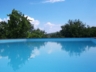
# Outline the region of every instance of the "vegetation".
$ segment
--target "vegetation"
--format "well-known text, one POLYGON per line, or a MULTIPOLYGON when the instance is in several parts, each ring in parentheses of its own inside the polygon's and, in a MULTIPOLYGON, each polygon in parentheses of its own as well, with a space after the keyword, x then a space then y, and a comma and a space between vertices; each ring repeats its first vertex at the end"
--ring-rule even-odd
POLYGON ((0 22, 0 39, 2 39, 9 38, 7 39, 14 38, 55 38, 70 37, 96 37, 96 27, 85 26, 87 25, 82 22, 83 21, 77 20, 69 20, 68 23, 67 23, 62 26, 61 27, 61 31, 53 33, 48 34, 44 33, 46 32, 39 29, 34 29, 34 27, 30 22, 26 16, 25 18, 25 15, 18 11, 14 9, 13 9, 11 13, 12 14, 8 14, 9 18, 9 20, 7 22, 3 21, 0 22))
POLYGON ((68 23, 62 26, 61 25, 62 30, 60 32, 62 36, 67 37, 96 37, 96 27, 90 27, 85 25, 82 21, 78 20, 69 20, 68 23))
POLYGON ((8 14, 10 20, 8 20, 8 22, 3 21, 1 22, 0 23, 0 37, 1 39, 8 38, 31 38, 33 37, 36 38, 34 37, 38 38, 36 37, 40 38, 44 37, 45 33, 45 32, 39 29, 35 30, 33 26, 30 22, 31 21, 27 19, 29 18, 25 17, 25 15, 18 11, 14 9, 13 9, 11 14, 8 14))

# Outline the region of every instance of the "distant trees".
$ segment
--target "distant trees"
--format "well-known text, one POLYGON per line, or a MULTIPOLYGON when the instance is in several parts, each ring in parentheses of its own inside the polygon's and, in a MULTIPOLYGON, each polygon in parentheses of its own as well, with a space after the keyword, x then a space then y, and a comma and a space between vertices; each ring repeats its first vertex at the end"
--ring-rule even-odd
POLYGON ((82 37, 86 35, 84 35, 85 33, 85 28, 86 30, 85 24, 84 24, 79 20, 73 20, 75 21, 69 20, 68 23, 64 24, 66 25, 61 26, 62 30, 59 32, 63 35, 61 36, 68 37, 82 37))
POLYGON ((60 32, 54 32, 56 33, 51 33, 47 34, 47 38, 63 38, 63 37, 60 32))
POLYGON ((31 34, 30 32, 28 38, 45 38, 46 36, 46 35, 45 31, 43 31, 39 29, 36 29, 32 30, 31 34))
POLYGON ((60 27, 62 28, 60 32, 63 37, 96 37, 96 27, 90 27, 85 25, 82 21, 78 20, 69 20, 68 23, 67 23, 64 25, 60 27))
POLYGON ((55 38, 70 37, 96 37, 96 27, 94 27, 86 26, 82 21, 78 20, 69 20, 68 23, 65 24, 61 26, 61 30, 57 32, 48 34, 44 33, 46 32, 39 29, 34 29, 34 27, 30 22, 26 16, 25 18, 25 15, 18 11, 14 9, 13 9, 11 13, 12 14, 8 14, 9 18, 10 19, 6 22, 4 21, 0 22, 0 39, 9 38, 55 38))
POLYGON ((1 40, 3 38, 28 38, 35 37, 33 38, 37 37, 35 38, 40 38, 44 37, 45 33, 45 32, 39 29, 35 30, 33 26, 30 22, 31 21, 27 19, 29 18, 25 17, 25 15, 18 11, 14 9, 13 9, 11 13, 12 14, 8 14, 9 18, 8 22, 3 21, 1 22, 0 23, 0 36, 1 40))
POLYGON ((96 27, 85 26, 87 25, 83 23, 83 22, 78 19, 79 20, 75 19, 77 20, 69 20, 68 23, 65 24, 61 26, 61 30, 58 32, 47 34, 47 37, 50 38, 56 38, 69 37, 69 38, 72 37, 72 38, 75 37, 96 37, 96 27))
POLYGON ((96 27, 90 27, 89 29, 90 37, 96 37, 96 27))

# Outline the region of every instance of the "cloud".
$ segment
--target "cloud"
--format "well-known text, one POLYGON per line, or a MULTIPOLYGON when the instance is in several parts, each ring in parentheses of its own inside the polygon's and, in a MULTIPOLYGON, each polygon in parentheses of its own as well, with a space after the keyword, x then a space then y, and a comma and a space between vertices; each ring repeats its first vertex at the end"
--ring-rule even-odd
MULTIPOLYGON (((42 27, 42 25, 40 25, 40 21, 31 17, 27 15, 24 16, 29 18, 27 19, 30 20, 30 23, 33 24, 35 29, 39 28, 39 29, 43 30, 47 33, 49 33, 56 32, 61 30, 61 25, 59 24, 54 24, 50 22, 45 23, 42 27)), ((6 18, 2 19, 0 17, 0 23, 2 21, 6 21, 6 23, 9 19, 10 18, 6 18)))
POLYGON ((2 19, 0 17, 0 23, 2 21, 6 21, 6 23, 9 19, 9 17, 2 19))
POLYGON ((30 5, 36 4, 47 3, 53 3, 60 2, 64 2, 66 0, 42 0, 44 1, 40 1, 36 2, 38 1, 33 1, 28 4, 32 4, 30 5))
POLYGON ((61 25, 59 24, 54 24, 50 22, 47 22, 44 26, 44 28, 45 32, 49 33, 56 32, 61 30, 61 25))
POLYGON ((2 21, 1 17, 0 19, 0 23, 2 21))
POLYGON ((45 3, 50 3, 61 2, 66 1, 64 0, 46 0, 42 2, 45 3))
MULTIPOLYGON (((38 26, 40 23, 40 21, 39 20, 35 20, 35 19, 27 15, 24 16, 29 18, 27 19, 31 21, 29 22, 34 25, 34 28, 38 28, 38 26)), ((2 21, 6 21, 6 23, 9 19, 9 17, 5 18, 1 19, 0 17, 0 23, 2 21)))
POLYGON ((35 19, 29 16, 25 15, 26 18, 27 16, 29 21, 30 19, 30 23, 34 25, 34 28, 38 28, 38 26, 40 23, 40 21, 39 20, 35 20, 35 19))

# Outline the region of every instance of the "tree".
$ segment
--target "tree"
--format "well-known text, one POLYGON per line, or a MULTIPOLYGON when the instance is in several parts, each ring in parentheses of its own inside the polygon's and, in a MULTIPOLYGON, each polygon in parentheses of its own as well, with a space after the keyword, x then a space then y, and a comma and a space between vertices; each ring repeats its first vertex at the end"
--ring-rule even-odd
POLYGON ((30 23, 30 19, 29 21, 27 16, 26 18, 25 15, 21 13, 21 12, 14 9, 13 9, 11 13, 9 15, 8 13, 9 19, 9 20, 5 22, 5 21, 0 22, 0 39, 9 38, 46 38, 44 37, 51 38, 55 38, 70 37, 96 37, 96 27, 92 26, 94 27, 86 26, 82 21, 78 20, 69 20, 67 24, 66 22, 66 24, 61 26, 61 30, 57 32, 48 34, 44 33, 46 32, 39 29, 34 29, 33 25, 30 23))
POLYGON ((96 27, 91 27, 90 31, 91 37, 96 37, 96 27))
POLYGON ((53 32, 55 33, 51 33, 47 34, 47 37, 50 38, 62 38, 63 36, 62 37, 60 32, 53 32))
POLYGON ((45 31, 43 31, 38 28, 39 29, 35 29, 30 33, 29 34, 28 38, 45 38, 46 36, 46 35, 45 31))
POLYGON ((11 14, 8 15, 10 19, 9 21, 8 19, 8 38, 26 38, 28 36, 28 32, 32 30, 33 28, 33 26, 30 22, 27 17, 23 16, 25 15, 20 12, 14 9, 13 9, 11 14))
POLYGON ((83 24, 80 20, 76 20, 72 21, 74 20, 69 20, 68 23, 64 24, 66 25, 61 26, 62 30, 60 32, 62 36, 67 37, 83 37, 85 32, 84 32, 86 28, 84 22, 83 24))
POLYGON ((7 36, 7 25, 8 25, 5 21, 1 21, 3 22, 0 22, 0 39, 8 37, 7 36))

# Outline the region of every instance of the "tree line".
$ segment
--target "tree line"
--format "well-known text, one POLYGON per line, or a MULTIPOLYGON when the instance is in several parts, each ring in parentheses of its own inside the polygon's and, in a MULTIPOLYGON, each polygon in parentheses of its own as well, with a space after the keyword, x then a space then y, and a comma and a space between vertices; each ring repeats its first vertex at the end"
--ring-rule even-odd
POLYGON ((30 23, 30 19, 29 21, 27 16, 26 18, 25 15, 21 12, 17 10, 13 9, 11 13, 12 14, 8 14, 9 19, 6 23, 6 21, 1 21, 0 24, 0 39, 5 39, 20 38, 56 38, 71 37, 96 37, 96 29, 95 25, 94 27, 91 27, 85 24, 81 21, 79 19, 73 20, 69 20, 68 23, 65 24, 61 26, 61 30, 57 32, 53 33, 49 33, 49 34, 44 31, 39 29, 38 27, 38 29, 34 29, 34 25, 30 23))

